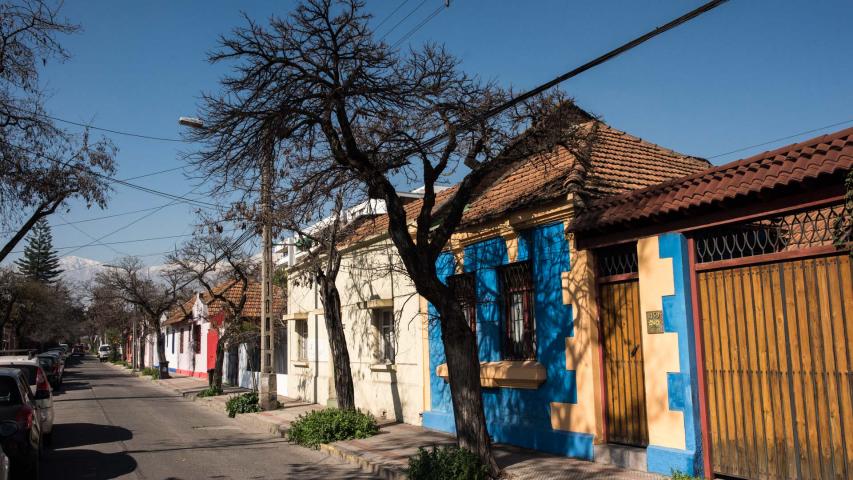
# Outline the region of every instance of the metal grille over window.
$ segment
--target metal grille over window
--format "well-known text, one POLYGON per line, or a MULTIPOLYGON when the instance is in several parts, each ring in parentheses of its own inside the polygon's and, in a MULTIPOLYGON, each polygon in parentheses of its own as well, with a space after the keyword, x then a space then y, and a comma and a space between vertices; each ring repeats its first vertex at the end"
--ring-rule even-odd
POLYGON ((307 348, 308 348, 308 321, 296 321, 294 323, 296 335, 296 360, 304 362, 308 360, 307 348))
POLYGON ((700 232, 695 238, 697 264, 799 250, 817 247, 831 246, 838 240, 844 241, 841 231, 844 226, 844 206, 840 204, 827 207, 717 227, 700 232))
POLYGON ((629 274, 638 273, 638 262, 637 247, 635 242, 628 243, 602 248, 596 251, 597 262, 599 275, 604 277, 629 274))
POLYGON ((535 328, 532 273, 530 263, 526 261, 513 263, 499 267, 505 315, 504 318, 505 334, 503 356, 505 360, 530 360, 535 359, 535 328))
POLYGON ((395 361, 395 350, 394 327, 394 323, 393 312, 389 310, 381 310, 379 319, 380 345, 379 358, 386 363, 393 364, 395 361))
POLYGON ((462 308, 466 318, 466 322, 476 333, 476 278, 474 272, 468 272, 448 277, 448 285, 453 291, 456 299, 462 308))

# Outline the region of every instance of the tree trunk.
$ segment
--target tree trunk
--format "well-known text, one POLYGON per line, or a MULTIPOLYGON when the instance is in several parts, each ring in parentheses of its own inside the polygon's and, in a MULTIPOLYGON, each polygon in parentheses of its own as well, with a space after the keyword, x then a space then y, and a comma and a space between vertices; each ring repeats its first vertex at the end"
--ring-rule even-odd
POLYGON ((53 213, 61 203, 65 196, 63 195, 60 199, 53 202, 49 201, 42 202, 36 209, 30 217, 7 243, 0 250, 0 262, 2 262, 5 258, 17 245, 26 235, 32 228, 38 220, 53 213))
MULTIPOLYGON (((162 330, 160 322, 160 317, 154 319, 152 323, 156 340, 156 345, 159 365, 165 365, 167 361, 166 357, 165 346, 165 342, 160 341, 161 338, 165 338, 162 334, 162 330)), ((169 378, 168 372, 161 378, 169 378)))
POLYGON ((445 352, 457 438, 459 446, 475 453, 488 468, 491 476, 497 478, 501 473, 492 453, 490 437, 487 430, 481 391, 478 349, 475 336, 465 320, 464 314, 458 303, 443 284, 426 290, 424 296, 437 310, 441 329, 441 336, 445 352))
POLYGON ((223 387, 223 369, 225 350, 226 339, 224 335, 220 335, 217 341, 216 348, 216 353, 214 369, 213 382, 212 386, 216 391, 221 392, 223 387))
POLYGON ((355 410, 354 395, 354 388, 347 345, 341 317, 341 305, 339 293, 335 283, 324 276, 319 277, 320 282, 321 296, 323 304, 325 325, 327 330, 333 362, 334 379, 338 405, 339 409, 350 410, 355 410))

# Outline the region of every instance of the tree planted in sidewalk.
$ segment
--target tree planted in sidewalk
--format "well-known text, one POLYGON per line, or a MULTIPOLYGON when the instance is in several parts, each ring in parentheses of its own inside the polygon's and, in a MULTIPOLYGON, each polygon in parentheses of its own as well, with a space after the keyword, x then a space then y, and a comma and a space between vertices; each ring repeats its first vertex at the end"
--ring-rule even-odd
POLYGON ((165 346, 163 340, 161 318, 168 312, 191 294, 179 273, 168 268, 161 271, 159 275, 153 278, 143 271, 145 267, 137 257, 123 257, 115 264, 98 273, 95 278, 95 284, 104 287, 115 294, 118 298, 138 310, 144 320, 146 329, 154 333, 157 339, 156 343, 158 360, 161 365, 166 364, 165 346))
MULTIPOLYGON (((523 161, 547 163, 557 145, 579 152, 589 147, 589 130, 581 126, 579 110, 559 92, 508 104, 514 93, 461 72, 459 61, 438 44, 401 51, 374 37, 361 1, 308 0, 300 4, 288 18, 273 17, 266 26, 246 18, 247 25, 226 36, 209 60, 233 65, 232 73, 222 81, 223 92, 203 97, 203 113, 213 131, 227 132, 227 136, 196 135, 194 139, 207 142, 209 148, 194 160, 208 176, 244 170, 254 150, 274 139, 280 158, 280 175, 309 193, 319 181, 335 174, 359 182, 370 197, 384 200, 387 209, 389 234, 416 289, 435 309, 446 356, 456 430, 460 446, 476 453, 494 477, 500 473, 491 451, 482 400, 476 339, 452 290, 442 281, 436 265, 469 205, 507 169, 523 161), (419 204, 407 204, 396 191, 400 185, 423 185, 423 198, 419 204), (440 193, 436 187, 452 178, 461 178, 456 187, 440 193), (217 125, 218 112, 234 112, 217 125)), ((579 161, 565 188, 567 194, 583 176, 585 163, 579 161)))
POLYGON ((236 240, 213 229, 210 233, 198 232, 188 241, 175 251, 167 256, 167 263, 186 283, 198 285, 203 288, 209 316, 213 315, 212 310, 217 309, 224 314, 221 323, 210 322, 210 328, 215 329, 219 335, 217 342, 213 381, 212 387, 217 391, 222 391, 223 367, 226 345, 239 342, 244 331, 243 312, 247 301, 251 281, 256 276, 257 266, 250 256, 236 240))

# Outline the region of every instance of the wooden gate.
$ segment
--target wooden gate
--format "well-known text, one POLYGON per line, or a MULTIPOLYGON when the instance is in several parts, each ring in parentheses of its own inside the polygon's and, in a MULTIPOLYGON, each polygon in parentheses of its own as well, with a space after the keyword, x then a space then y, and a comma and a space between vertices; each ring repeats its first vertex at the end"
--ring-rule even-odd
POLYGON ((606 392, 606 413, 607 437, 609 442, 645 447, 648 443, 644 381, 642 339, 639 298, 639 282, 635 279, 601 284, 599 288, 600 292, 600 304, 606 392))
POLYGON ((704 365, 712 467, 715 473, 743 478, 853 478, 853 379, 851 375, 853 331, 853 278, 849 256, 845 254, 697 272, 697 285, 703 328, 704 365))

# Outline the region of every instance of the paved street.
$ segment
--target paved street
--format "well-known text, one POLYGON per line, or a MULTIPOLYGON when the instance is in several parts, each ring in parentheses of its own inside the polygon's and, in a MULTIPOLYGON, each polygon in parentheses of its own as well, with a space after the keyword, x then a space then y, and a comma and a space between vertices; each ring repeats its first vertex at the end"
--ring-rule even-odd
POLYGON ((262 479, 282 478, 295 479, 358 479, 371 477, 353 467, 319 453, 289 444, 282 439, 275 439, 245 431, 230 419, 179 397, 147 381, 116 370, 90 358, 67 370, 64 390, 56 394, 56 421, 53 448, 46 449, 42 462, 42 479, 110 479, 114 478, 189 479, 215 478, 262 479))

